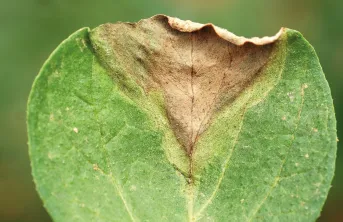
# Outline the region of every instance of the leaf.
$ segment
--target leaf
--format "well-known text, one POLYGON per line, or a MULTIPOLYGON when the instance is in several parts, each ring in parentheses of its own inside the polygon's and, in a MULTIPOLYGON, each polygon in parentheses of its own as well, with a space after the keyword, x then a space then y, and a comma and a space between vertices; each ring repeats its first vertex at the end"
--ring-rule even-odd
POLYGON ((283 28, 276 36, 250 39, 235 36, 227 31, 209 24, 203 25, 160 15, 135 23, 106 24, 91 30, 85 28, 76 32, 63 42, 48 59, 34 83, 28 104, 28 133, 33 176, 39 193, 49 213, 55 221, 314 221, 319 215, 327 195, 334 172, 336 152, 336 124, 330 91, 314 50, 299 32, 283 28))

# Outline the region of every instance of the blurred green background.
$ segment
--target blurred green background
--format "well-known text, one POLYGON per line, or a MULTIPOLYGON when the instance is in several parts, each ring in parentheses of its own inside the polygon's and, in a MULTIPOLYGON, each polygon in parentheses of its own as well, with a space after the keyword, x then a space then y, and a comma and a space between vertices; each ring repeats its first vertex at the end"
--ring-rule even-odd
MULTIPOLYGON (((260 0, 256 1, 246 0, 191 0, 187 1, 177 0, 133 0, 129 1, 99 0, 0 0, 0 61, 1 66, 0 79, 0 221, 51 221, 42 204, 35 190, 30 171, 25 120, 25 114, 27 98, 33 81, 43 63, 58 44, 72 33, 82 27, 89 27, 93 28, 103 23, 121 21, 137 21, 142 18, 146 18, 156 14, 164 14, 203 23, 210 22, 227 29, 239 35, 243 35, 247 37, 273 35, 283 26, 301 31, 316 50, 331 88, 335 106, 338 124, 338 137, 342 139, 343 115, 343 89, 341 85, 343 78, 342 72, 343 40, 343 0, 322 1, 304 0, 260 0)), ((319 221, 343 221, 343 154, 339 143, 336 173, 330 193, 319 221)))

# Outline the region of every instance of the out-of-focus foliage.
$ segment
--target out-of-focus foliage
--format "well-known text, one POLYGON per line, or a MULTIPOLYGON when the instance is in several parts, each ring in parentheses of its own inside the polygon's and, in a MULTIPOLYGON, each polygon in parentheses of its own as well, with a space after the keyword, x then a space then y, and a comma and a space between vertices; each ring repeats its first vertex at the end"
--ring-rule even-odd
MULTIPOLYGON (((0 211, 0 221, 50 221, 49 217, 43 208, 33 185, 27 151, 27 142, 25 122, 26 101, 34 78, 52 50, 64 39, 76 30, 82 27, 95 27, 100 24, 108 22, 125 21, 135 21, 160 13, 205 23, 210 21, 239 35, 254 36, 273 35, 283 26, 301 31, 314 47, 318 55, 332 90, 338 123, 338 136, 343 138, 341 130, 343 118, 343 97, 341 83, 343 79, 342 71, 340 62, 343 54, 343 1, 339 0, 326 1, 266 0, 255 1, 243 0, 182 1, 178 0, 135 0, 129 1, 119 0, 115 1, 111 0, 42 0, 8 1, 0 0, 0 59, 1 63, 0 84, 0 211)), ((343 221, 343 188, 343 154, 340 150, 341 144, 339 144, 336 174, 330 194, 320 221, 343 221)))

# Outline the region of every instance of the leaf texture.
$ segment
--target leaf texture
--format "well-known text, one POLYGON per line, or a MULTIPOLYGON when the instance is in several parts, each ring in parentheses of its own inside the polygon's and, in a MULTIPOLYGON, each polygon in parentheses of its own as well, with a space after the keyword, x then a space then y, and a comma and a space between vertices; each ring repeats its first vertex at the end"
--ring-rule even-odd
POLYGON ((61 44, 46 62, 34 83, 28 104, 28 130, 32 173, 39 193, 49 213, 55 221, 315 221, 319 215, 327 195, 334 172, 336 153, 336 124, 330 90, 314 50, 299 32, 284 28, 274 37, 246 39, 209 24, 203 25, 159 15, 136 23, 105 24, 92 30, 85 28, 76 32, 61 44))

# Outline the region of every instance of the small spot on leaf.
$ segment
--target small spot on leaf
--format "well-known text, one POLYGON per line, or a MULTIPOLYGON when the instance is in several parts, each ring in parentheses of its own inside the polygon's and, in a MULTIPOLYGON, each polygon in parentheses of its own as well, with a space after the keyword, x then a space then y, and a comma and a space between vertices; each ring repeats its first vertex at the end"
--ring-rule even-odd
POLYGON ((98 171, 99 169, 98 165, 97 164, 93 164, 93 170, 98 171))
POLYGON ((293 102, 295 97, 294 98, 294 93, 292 92, 288 92, 287 95, 289 98, 291 102, 293 102))
POLYGON ((136 191, 137 189, 138 188, 134 185, 131 185, 130 187, 130 191, 136 191))

